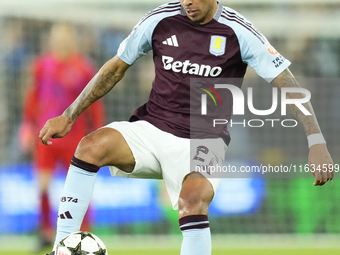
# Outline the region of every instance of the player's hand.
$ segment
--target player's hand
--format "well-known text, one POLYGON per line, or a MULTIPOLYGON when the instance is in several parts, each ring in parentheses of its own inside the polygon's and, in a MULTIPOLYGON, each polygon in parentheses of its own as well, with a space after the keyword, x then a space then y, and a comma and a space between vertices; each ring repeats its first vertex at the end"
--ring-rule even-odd
POLYGON ((53 118, 47 121, 44 126, 41 130, 39 136, 39 137, 41 141, 44 145, 51 145, 52 143, 49 138, 61 138, 68 134, 70 131, 74 122, 70 120, 66 117, 67 116, 62 115, 55 118, 53 118))
POLYGON ((320 186, 324 185, 327 181, 332 180, 333 180, 334 174, 334 166, 332 158, 327 149, 327 148, 326 144, 316 144, 310 147, 309 158, 309 166, 311 171, 315 178, 314 186, 320 186))

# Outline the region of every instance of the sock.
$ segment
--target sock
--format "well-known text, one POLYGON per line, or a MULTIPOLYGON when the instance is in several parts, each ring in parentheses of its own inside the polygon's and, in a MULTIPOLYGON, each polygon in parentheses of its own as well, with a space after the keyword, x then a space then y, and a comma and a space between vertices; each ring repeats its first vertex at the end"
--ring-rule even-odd
POLYGON ((85 162, 73 157, 66 179, 63 192, 61 198, 59 205, 56 237, 54 247, 67 235, 80 230, 81 224, 90 202, 92 195, 97 173, 99 169, 99 167, 85 162))
POLYGON ((208 218, 208 216, 204 215, 191 215, 183 217, 179 220, 180 228, 182 232, 183 238, 181 249, 181 255, 211 255, 211 236, 208 218))

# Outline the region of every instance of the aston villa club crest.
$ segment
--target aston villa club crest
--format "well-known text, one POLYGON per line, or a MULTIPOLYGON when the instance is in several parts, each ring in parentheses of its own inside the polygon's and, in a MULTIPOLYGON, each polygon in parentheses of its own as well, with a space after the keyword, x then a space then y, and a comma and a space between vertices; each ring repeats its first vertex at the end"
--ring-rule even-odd
POLYGON ((210 47, 209 52, 210 50, 210 53, 216 56, 220 56, 224 54, 225 52, 227 38, 223 36, 213 35, 215 36, 211 36, 210 47))

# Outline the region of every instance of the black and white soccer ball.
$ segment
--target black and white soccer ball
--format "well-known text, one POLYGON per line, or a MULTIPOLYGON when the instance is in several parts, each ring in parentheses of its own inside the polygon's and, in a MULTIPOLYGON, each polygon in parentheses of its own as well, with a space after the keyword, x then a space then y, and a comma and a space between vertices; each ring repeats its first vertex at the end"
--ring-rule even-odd
POLYGON ((108 253, 105 245, 100 238, 93 234, 89 232, 79 231, 80 232, 75 232, 68 235, 59 242, 55 249, 55 255, 108 255, 108 253))

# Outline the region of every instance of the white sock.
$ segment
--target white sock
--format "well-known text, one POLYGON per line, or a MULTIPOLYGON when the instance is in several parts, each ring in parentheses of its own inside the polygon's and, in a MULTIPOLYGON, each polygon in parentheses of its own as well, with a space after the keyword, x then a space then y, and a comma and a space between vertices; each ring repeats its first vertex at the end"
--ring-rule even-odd
POLYGON ((207 215, 194 215, 190 216, 187 216, 180 219, 180 226, 183 235, 183 239, 181 249, 181 255, 210 255, 212 247, 211 246, 211 236, 208 219, 207 215))
POLYGON ((81 168, 77 166, 71 164, 67 175, 63 191, 59 205, 57 225, 57 230, 55 242, 54 247, 67 235, 74 232, 79 231, 84 217, 89 205, 92 195, 97 173, 88 171, 81 168))

